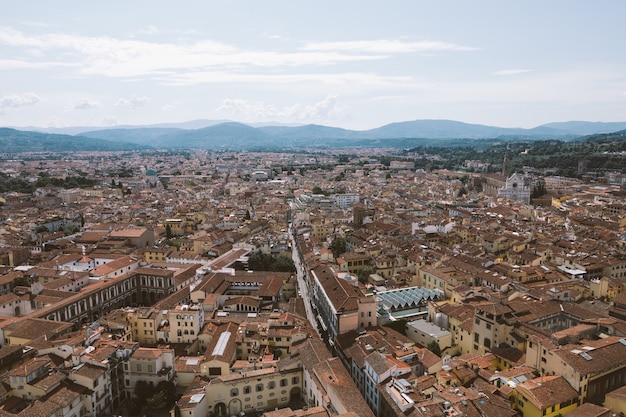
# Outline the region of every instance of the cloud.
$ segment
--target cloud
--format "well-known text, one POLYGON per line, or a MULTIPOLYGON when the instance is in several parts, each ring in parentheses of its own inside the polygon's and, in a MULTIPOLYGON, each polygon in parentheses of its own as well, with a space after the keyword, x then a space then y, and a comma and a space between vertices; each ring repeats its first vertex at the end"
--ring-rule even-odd
POLYGON ((225 99, 215 111, 234 116, 241 117, 249 121, 278 118, 293 121, 304 121, 333 120, 342 118, 346 111, 345 107, 338 103, 338 96, 334 95, 330 95, 324 99, 314 104, 304 105, 298 103, 291 106, 283 107, 277 107, 262 101, 256 102, 252 102, 242 99, 225 99))
POLYGON ((146 28, 137 30, 137 33, 147 35, 151 35, 160 33, 160 31, 154 26, 150 25, 146 28))
POLYGON ((72 104, 72 108, 78 110, 95 109, 101 107, 101 103, 98 100, 86 98, 84 98, 72 104))
POLYGON ((300 112, 298 118, 305 120, 329 120, 341 118, 345 112, 345 108, 338 103, 338 96, 332 95, 327 97, 323 100, 312 105, 304 106, 300 112))
POLYGON ((67 127, 68 125, 64 120, 58 117, 50 117, 46 123, 47 127, 52 128, 60 128, 67 127))
POLYGON ((332 42, 322 42, 310 43, 304 46, 301 50, 310 51, 332 51, 355 52, 363 52, 385 54, 390 54, 420 52, 447 51, 468 51, 477 49, 471 47, 459 45, 452 43, 437 41, 408 41, 380 39, 382 40, 368 40, 354 41, 332 42))
POLYGON ((144 96, 140 97, 136 96, 132 96, 134 97, 126 98, 121 98, 117 101, 116 105, 119 106, 126 106, 132 108, 130 109, 134 109, 145 106, 150 100, 149 98, 144 96))
POLYGON ((31 92, 20 95, 12 95, 0 96, 0 112, 14 110, 21 107, 34 105, 40 102, 41 100, 37 94, 31 92))
POLYGON ((214 83, 218 84, 227 83, 271 84, 280 85, 311 83, 318 83, 326 85, 341 85, 346 87, 359 88, 363 91, 380 88, 423 88, 425 84, 417 84, 412 76, 388 76, 369 73, 344 72, 338 73, 318 73, 310 72, 294 74, 246 74, 216 71, 218 72, 208 71, 204 72, 193 72, 171 76, 167 80, 163 80, 164 84, 179 86, 214 83))
POLYGON ((114 126, 119 125, 119 121, 116 116, 110 115, 106 115, 108 116, 103 117, 101 123, 99 123, 103 126, 114 126))
POLYGON ((531 72, 534 70, 530 69, 508 69, 506 70, 502 70, 496 71, 492 73, 493 75, 502 76, 508 76, 521 74, 531 72))
POLYGON ((55 62, 43 61, 38 62, 28 61, 16 59, 5 59, 0 61, 0 70, 32 69, 47 69, 55 67, 75 67, 78 65, 72 64, 55 62))
POLYGON ((192 43, 161 42, 132 39, 123 39, 104 36, 83 36, 60 33, 32 35, 8 28, 0 28, 0 44, 15 48, 15 57, 5 57, 10 67, 18 65, 9 61, 20 61, 16 58, 26 49, 45 53, 45 56, 63 56, 63 61, 55 65, 78 65, 77 75, 100 75, 110 77, 129 77, 150 76, 163 79, 192 72, 219 71, 227 73, 251 71, 266 68, 288 68, 306 66, 320 67, 346 62, 359 62, 385 59, 387 54, 429 50, 460 49, 467 48, 453 44, 441 42, 405 42, 389 40, 322 43, 311 43, 298 50, 289 51, 269 50, 250 50, 208 39, 202 39, 192 43))
POLYGON ((177 105, 173 104, 166 104, 161 107, 161 110, 164 112, 169 112, 173 111, 177 109, 177 105))

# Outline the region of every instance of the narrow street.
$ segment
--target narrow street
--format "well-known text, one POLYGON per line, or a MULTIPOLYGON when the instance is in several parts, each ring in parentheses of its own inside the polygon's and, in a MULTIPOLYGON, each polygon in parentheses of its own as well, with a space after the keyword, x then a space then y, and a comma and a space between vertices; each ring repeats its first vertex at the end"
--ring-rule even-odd
POLYGON ((303 300, 306 310, 307 318, 320 337, 321 337, 316 318, 312 308, 311 296, 309 293, 309 288, 305 279, 305 267, 302 263, 293 231, 293 226, 290 224, 289 230, 289 234, 292 245, 292 258, 295 264, 298 286, 298 294, 303 300))

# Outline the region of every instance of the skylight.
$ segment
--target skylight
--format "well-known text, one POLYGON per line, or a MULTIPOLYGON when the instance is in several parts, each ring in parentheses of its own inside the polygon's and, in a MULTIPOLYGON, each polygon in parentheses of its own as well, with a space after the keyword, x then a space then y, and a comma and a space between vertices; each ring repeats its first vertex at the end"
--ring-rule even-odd
POLYGON ((231 335, 231 332, 227 331, 226 331, 221 334, 215 347, 212 353, 212 356, 216 356, 223 355, 225 349, 231 335))

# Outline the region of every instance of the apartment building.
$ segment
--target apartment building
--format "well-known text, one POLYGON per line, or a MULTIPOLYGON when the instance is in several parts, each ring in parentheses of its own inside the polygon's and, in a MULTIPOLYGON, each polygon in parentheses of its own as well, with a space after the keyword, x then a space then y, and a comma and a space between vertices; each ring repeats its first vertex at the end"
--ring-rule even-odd
POLYGON ((155 348, 139 347, 129 355, 128 361, 124 363, 125 379, 125 385, 128 395, 132 394, 137 382, 141 381, 156 386, 161 382, 175 382, 174 359, 175 357, 173 348, 155 348))
POLYGON ((344 280, 337 277, 335 271, 329 267, 321 266, 311 270, 313 300, 318 313, 318 319, 323 329, 331 339, 340 334, 350 331, 377 325, 376 302, 373 297, 367 297, 356 287, 344 280))
POLYGON ((548 338, 536 337, 530 337, 527 344, 526 365, 535 367, 543 375, 560 375, 577 391, 579 402, 591 402, 600 405, 604 400, 606 393, 623 386, 626 381, 626 364, 622 361, 626 353, 626 340, 618 336, 610 336, 599 340, 582 340, 578 343, 558 344, 548 338))
POLYGON ((167 317, 169 328, 169 335, 165 339, 166 342, 190 344, 196 340, 204 324, 204 311, 201 305, 197 304, 184 304, 176 306, 173 310, 168 310, 167 317))

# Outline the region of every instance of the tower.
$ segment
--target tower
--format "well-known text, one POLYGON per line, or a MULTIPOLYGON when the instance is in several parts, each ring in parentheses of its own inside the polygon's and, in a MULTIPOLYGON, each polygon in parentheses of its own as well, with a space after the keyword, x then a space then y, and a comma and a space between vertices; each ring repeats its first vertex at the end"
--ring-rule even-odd
POLYGON ((503 163, 502 171, 502 175, 508 178, 509 172, 509 164, 508 149, 505 153, 503 163))

